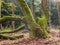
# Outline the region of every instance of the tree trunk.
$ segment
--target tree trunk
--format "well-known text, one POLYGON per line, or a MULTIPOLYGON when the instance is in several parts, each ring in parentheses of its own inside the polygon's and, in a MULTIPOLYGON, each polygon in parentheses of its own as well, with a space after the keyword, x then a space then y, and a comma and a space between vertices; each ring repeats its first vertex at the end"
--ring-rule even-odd
POLYGON ((60 25, 60 17, 59 6, 58 2, 56 2, 57 11, 58 13, 59 23, 60 25))
POLYGON ((44 13, 47 20, 49 19, 49 15, 48 6, 47 0, 42 0, 42 8, 44 13))
POLYGON ((42 1, 42 5, 43 17, 45 17, 44 21, 45 21, 45 22, 44 26, 46 23, 46 31, 47 29, 47 24, 49 23, 49 19, 50 15, 49 13, 50 13, 48 9, 48 2, 47 4, 48 0, 42 0, 41 3, 42 1), (47 20, 45 20, 45 19, 46 19, 47 20))
MULTIPOLYGON (((0 19, 1 17, 1 0, 0 1, 0 19)), ((0 29, 2 29, 2 24, 0 24, 0 29)))
POLYGON ((25 13, 23 14, 27 17, 25 17, 25 21, 28 23, 31 31, 31 37, 39 37, 44 38, 49 37, 49 35, 47 31, 45 30, 38 24, 36 22, 30 9, 24 0, 17 0, 19 4, 22 11, 23 12, 24 10, 25 13))
POLYGON ((34 8, 34 0, 30 0, 30 7, 33 14, 35 17, 34 8))
MULTIPOLYGON (((12 4, 11 8, 12 6, 12 16, 16 15, 14 13, 14 6, 13 2, 14 4, 13 0, 11 0, 12 4)), ((12 23, 12 27, 15 31, 15 24, 14 26, 15 22, 13 20, 12 23)))

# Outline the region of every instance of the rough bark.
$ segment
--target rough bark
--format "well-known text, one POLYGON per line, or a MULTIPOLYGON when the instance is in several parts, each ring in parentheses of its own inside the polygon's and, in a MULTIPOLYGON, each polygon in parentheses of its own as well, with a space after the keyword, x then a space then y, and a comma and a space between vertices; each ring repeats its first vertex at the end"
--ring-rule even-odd
POLYGON ((26 15, 24 16, 26 16, 25 20, 29 25, 31 32, 31 36, 34 37, 40 37, 44 38, 49 37, 49 35, 46 30, 44 30, 41 26, 36 23, 36 22, 30 9, 24 0, 18 0, 18 2, 20 5, 21 10, 24 10, 26 15))

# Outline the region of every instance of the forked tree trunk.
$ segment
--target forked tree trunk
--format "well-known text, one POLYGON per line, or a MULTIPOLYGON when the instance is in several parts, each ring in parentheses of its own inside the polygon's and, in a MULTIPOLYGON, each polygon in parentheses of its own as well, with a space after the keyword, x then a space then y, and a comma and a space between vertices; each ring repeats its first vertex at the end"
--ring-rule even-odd
POLYGON ((30 27, 31 33, 31 37, 38 37, 45 38, 49 37, 49 35, 47 31, 45 30, 38 24, 36 22, 30 9, 24 0, 17 0, 23 13, 23 14, 27 17, 24 18, 27 23, 30 27), (23 11, 24 11, 25 12, 23 12, 23 11))

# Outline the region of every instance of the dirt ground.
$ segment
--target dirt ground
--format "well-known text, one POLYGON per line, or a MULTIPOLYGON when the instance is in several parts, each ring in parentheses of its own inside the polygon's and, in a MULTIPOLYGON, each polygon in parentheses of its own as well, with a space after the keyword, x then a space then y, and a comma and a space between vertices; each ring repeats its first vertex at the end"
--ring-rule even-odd
MULTIPOLYGON (((14 40, 8 40, 10 39, 6 40, 0 40, 0 45, 60 45, 60 30, 58 29, 50 29, 50 34, 53 35, 49 38, 44 39, 40 38, 29 38, 29 33, 25 32, 27 33, 22 33, 25 35, 23 36, 25 37, 21 38, 14 40)), ((18 31, 17 34, 19 33, 18 31)), ((10 35, 11 35, 11 34, 10 33, 10 35)))

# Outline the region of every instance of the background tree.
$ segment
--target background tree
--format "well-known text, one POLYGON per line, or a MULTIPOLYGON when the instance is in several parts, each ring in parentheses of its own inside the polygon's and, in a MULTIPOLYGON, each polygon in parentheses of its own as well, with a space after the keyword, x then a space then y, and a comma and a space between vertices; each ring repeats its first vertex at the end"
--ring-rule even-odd
MULTIPOLYGON (((13 1, 15 0, 11 0, 12 4, 11 6, 12 8, 12 16, 14 16, 15 15, 14 10, 14 2, 13 1)), ((12 21, 12 28, 15 29, 15 25, 13 24, 16 22, 12 21)))
POLYGON ((33 14, 35 17, 34 8, 34 0, 30 0, 30 7, 33 14))
MULTIPOLYGON (((2 1, 0 0, 0 19, 1 17, 1 5, 2 1)), ((0 29, 2 29, 2 24, 0 24, 0 29)))

